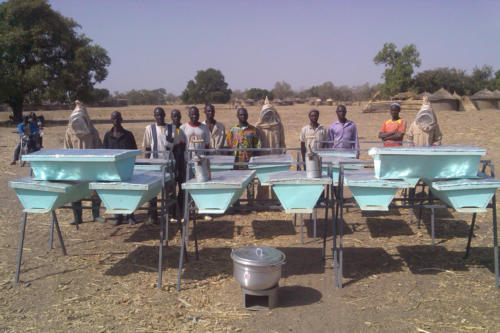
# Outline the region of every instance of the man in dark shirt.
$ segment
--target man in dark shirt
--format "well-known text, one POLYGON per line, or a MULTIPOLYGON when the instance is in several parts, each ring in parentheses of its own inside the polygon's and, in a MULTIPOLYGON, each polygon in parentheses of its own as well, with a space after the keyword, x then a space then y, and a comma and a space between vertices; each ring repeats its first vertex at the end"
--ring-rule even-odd
MULTIPOLYGON (((111 119, 113 126, 111 130, 107 132, 104 137, 103 144, 104 148, 109 149, 137 149, 136 142, 133 133, 124 129, 121 124, 122 122, 122 117, 120 111, 113 111, 111 114, 111 119)), ((114 225, 118 225, 122 223, 124 217, 120 214, 115 214, 115 220, 114 225)), ((129 224, 135 224, 135 219, 133 213, 129 215, 128 214, 127 219, 129 224)))

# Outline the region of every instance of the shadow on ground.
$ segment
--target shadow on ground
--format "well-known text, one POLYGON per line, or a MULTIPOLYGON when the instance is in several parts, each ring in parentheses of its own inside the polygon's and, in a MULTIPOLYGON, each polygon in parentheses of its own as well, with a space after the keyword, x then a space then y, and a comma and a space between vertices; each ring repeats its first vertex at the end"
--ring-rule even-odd
POLYGON ((313 288, 300 286, 288 286, 280 287, 278 291, 279 307, 292 307, 309 305, 320 301, 322 297, 321 292, 313 288))
POLYGON ((344 284, 346 285, 351 284, 373 275, 402 271, 402 261, 398 259, 395 259, 382 248, 363 248, 347 247, 343 249, 343 277, 351 279, 344 284))
POLYGON ((282 235, 296 235, 296 231, 292 221, 290 220, 252 220, 252 226, 254 233, 256 239, 267 239, 282 235))

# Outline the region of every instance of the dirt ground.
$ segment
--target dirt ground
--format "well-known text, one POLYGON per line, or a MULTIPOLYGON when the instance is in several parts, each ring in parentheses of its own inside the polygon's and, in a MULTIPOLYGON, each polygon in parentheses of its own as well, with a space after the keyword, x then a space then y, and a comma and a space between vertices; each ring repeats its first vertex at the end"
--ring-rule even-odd
MULTIPOLYGON (((328 256, 325 262, 321 258, 321 242, 312 240, 312 222, 306 218, 304 245, 300 243, 299 226, 294 226, 291 215, 279 212, 220 216, 211 221, 199 221, 200 259, 194 261, 192 241, 189 247, 189 262, 184 265, 182 291, 175 291, 180 235, 175 223, 170 226, 169 246, 164 255, 163 290, 157 290, 158 227, 143 224, 144 214, 138 213, 138 225, 113 226, 110 215, 106 223, 90 222, 90 212, 84 211, 84 222, 78 231, 67 223, 72 220, 71 210, 63 209, 57 211, 68 255, 63 257, 57 240, 53 250, 48 250, 49 214, 29 215, 19 286, 13 283, 22 208, 13 190, 7 187, 8 181, 28 174, 28 167, 9 166, 18 137, 14 127, 0 127, 0 185, 5 189, 0 195, 0 332, 36 331, 65 332, 177 332, 181 331, 218 332, 500 332, 500 292, 494 285, 491 212, 479 215, 471 254, 467 260, 462 260, 471 216, 448 210, 440 210, 436 222, 436 245, 431 247, 429 213, 424 213, 422 226, 418 229, 415 217, 410 223, 408 210, 395 210, 382 214, 366 214, 353 207, 345 214, 344 241, 344 289, 333 287, 332 237, 328 237, 328 256), (243 309, 240 287, 232 276, 231 247, 262 244, 278 248, 287 255, 279 290, 279 307, 269 311, 252 312, 243 309)), ((487 149, 487 155, 500 169, 500 110, 472 112, 439 112, 438 117, 444 137, 443 144, 480 146, 487 149)), ((307 123, 308 104, 278 108, 285 125, 287 146, 297 148, 300 128, 307 123)), ((382 122, 389 117, 389 113, 361 114, 361 105, 348 106, 348 117, 356 122, 361 140, 375 140, 382 122)), ((145 125, 152 122, 152 106, 119 108, 126 122, 123 127, 133 131, 140 146, 145 125)), ((46 119, 61 124, 45 127, 44 149, 62 147, 68 111, 43 112, 46 119)), ((216 118, 228 127, 236 122, 235 111, 223 106, 216 106, 216 118)), ((335 120, 334 107, 320 106, 320 123, 327 125, 335 120)), ((89 113, 93 119, 108 119, 112 109, 90 109, 89 113)), ((249 107, 250 122, 254 123, 258 116, 258 107, 249 107)), ((102 136, 112 125, 101 123, 96 126, 102 136)), ((412 122, 416 113, 401 111, 402 117, 412 122)), ((186 106, 178 106, 187 121, 186 106)), ((0 112, 0 121, 5 121, 9 115, 0 112)), ((320 218, 318 230, 322 230, 324 221, 320 218)))

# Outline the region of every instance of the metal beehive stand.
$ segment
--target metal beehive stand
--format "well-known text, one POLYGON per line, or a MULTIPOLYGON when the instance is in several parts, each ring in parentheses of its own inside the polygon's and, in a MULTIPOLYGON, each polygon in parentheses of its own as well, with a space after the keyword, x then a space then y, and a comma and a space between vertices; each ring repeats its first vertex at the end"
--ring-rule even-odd
MULTIPOLYGON (((162 274, 161 264, 163 253, 163 245, 164 231, 167 235, 166 240, 166 246, 168 246, 168 228, 169 208, 173 205, 177 205, 175 190, 175 180, 173 164, 173 160, 163 160, 154 162, 148 164, 156 164, 152 170, 160 173, 161 183, 161 199, 159 211, 160 231, 159 256, 159 270, 158 275, 159 287, 161 286, 162 274)), ((88 191, 81 193, 80 198, 72 197, 48 209, 36 209, 24 208, 21 219, 21 226, 20 237, 18 245, 17 262, 14 282, 19 283, 20 272, 28 213, 32 213, 36 214, 50 212, 51 216, 49 235, 49 249, 53 249, 53 230, 56 229, 63 255, 67 255, 67 253, 57 218, 56 209, 73 209, 73 207, 64 205, 70 202, 80 200, 86 196, 88 191)), ((65 181, 53 181, 33 180, 29 177, 24 178, 36 183, 46 183, 55 187, 60 187, 69 182, 65 181)), ((91 209, 91 207, 79 207, 78 210, 87 209, 91 209)), ((138 210, 149 210, 149 208, 138 208, 138 210)), ((30 176, 34 173, 30 167, 30 176)), ((78 222, 75 226, 78 231, 79 227, 78 222)), ((148 163, 144 159, 143 163, 148 163)), ((88 181, 86 183, 88 190, 88 181)), ((90 201, 84 199, 81 201, 90 201)), ((78 181, 75 183, 83 183, 78 181)))
MULTIPOLYGON (((344 192, 345 176, 344 164, 341 161, 340 166, 338 186, 334 195, 336 196, 333 223, 334 278, 336 287, 342 288, 343 266, 343 212, 344 208, 353 207, 357 205, 349 204, 345 204, 344 192)), ((429 189, 429 195, 423 198, 416 200, 414 196, 415 192, 411 190, 408 198, 396 198, 392 201, 401 201, 406 204, 399 205, 391 204, 390 208, 405 208, 410 209, 410 224, 412 219, 412 212, 414 208, 419 208, 420 213, 423 207, 431 210, 431 244, 435 245, 435 209, 440 208, 448 208, 446 204, 436 200, 429 189)), ((494 193, 487 207, 492 210, 494 268, 495 272, 495 286, 499 290, 499 263, 498 240, 497 223, 496 200, 496 194, 494 193)), ((464 259, 468 257, 470 250, 477 212, 483 211, 471 209, 469 210, 463 210, 462 212, 472 213, 472 220, 470 225, 464 259)), ((490 160, 481 160, 481 172, 485 173, 487 168, 489 168, 489 176, 495 178, 494 166, 490 160)), ((373 166, 373 162, 358 162, 366 167, 373 166)), ((422 187, 424 194, 426 185, 424 182, 420 182, 416 185, 422 187)), ((418 218, 418 228, 420 228, 421 216, 421 212, 418 218)))

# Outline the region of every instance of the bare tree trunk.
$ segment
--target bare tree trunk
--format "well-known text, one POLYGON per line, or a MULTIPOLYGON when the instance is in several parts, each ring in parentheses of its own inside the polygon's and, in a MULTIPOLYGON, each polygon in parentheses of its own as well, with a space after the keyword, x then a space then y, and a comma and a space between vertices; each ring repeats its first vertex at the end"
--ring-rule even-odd
POLYGON ((23 98, 19 99, 13 99, 9 100, 8 105, 12 108, 13 114, 13 120, 15 123, 19 123, 22 121, 23 103, 23 98))

